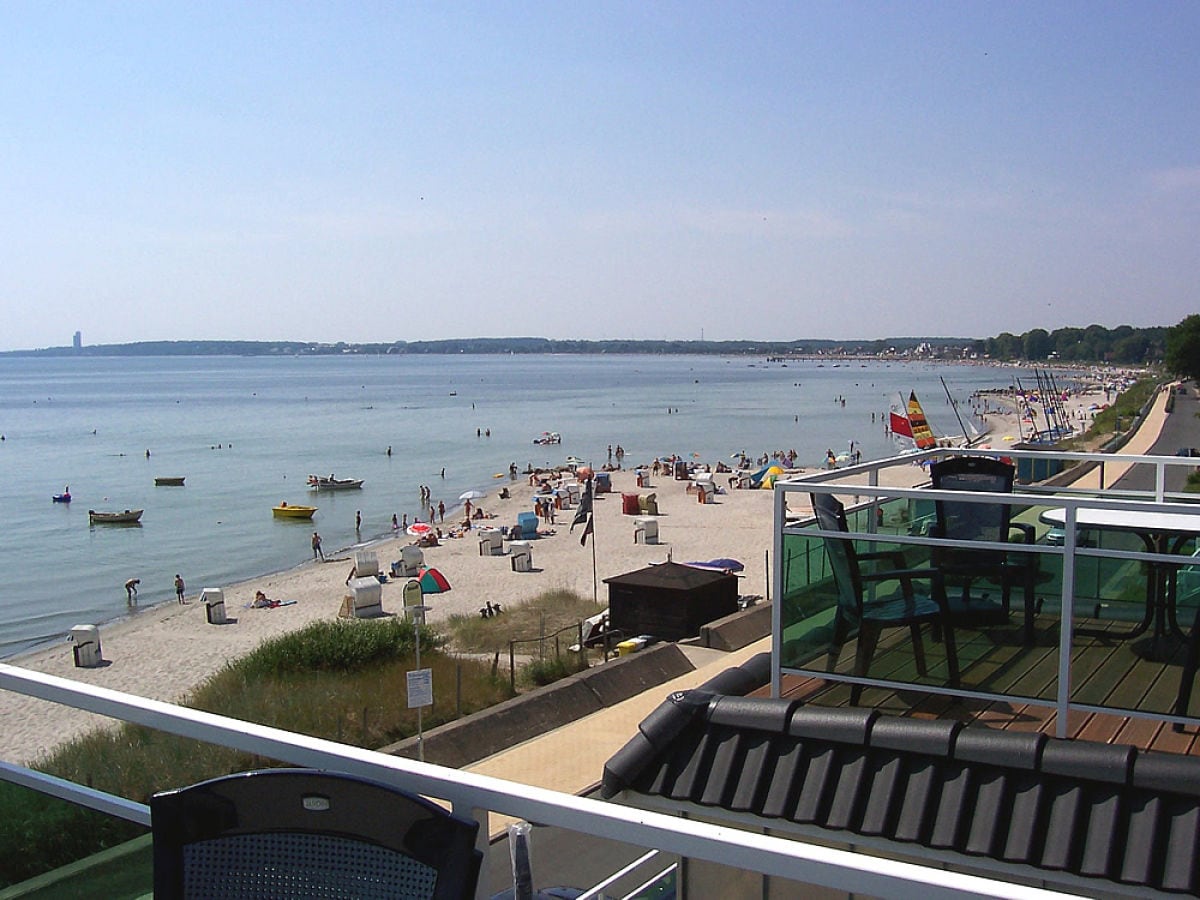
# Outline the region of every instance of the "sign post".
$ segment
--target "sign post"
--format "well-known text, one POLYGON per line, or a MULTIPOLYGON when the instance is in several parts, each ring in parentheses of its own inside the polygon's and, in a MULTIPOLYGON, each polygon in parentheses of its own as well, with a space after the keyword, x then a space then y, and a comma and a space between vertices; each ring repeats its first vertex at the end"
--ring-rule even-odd
POLYGON ((417 712, 418 746, 418 759, 424 763, 422 708, 433 705, 432 669, 420 669, 420 627, 424 620, 424 613, 430 608, 423 605, 410 605, 405 608, 411 614, 414 627, 415 647, 415 669, 407 673, 407 705, 409 709, 416 708, 417 712))

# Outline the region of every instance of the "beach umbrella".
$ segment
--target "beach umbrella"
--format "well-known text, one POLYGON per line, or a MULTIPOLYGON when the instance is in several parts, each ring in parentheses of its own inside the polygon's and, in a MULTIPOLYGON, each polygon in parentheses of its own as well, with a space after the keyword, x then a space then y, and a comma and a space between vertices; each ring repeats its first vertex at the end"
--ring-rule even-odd
POLYGON ((576 473, 577 477, 584 479, 591 478, 594 474, 593 469, 589 466, 581 466, 576 473))
POLYGON ((744 566, 740 561, 730 558, 718 558, 706 561, 695 561, 684 564, 693 567, 730 572, 739 572, 744 570, 744 566))
POLYGON ((414 536, 421 537, 425 536, 433 531, 433 526, 423 522, 417 521, 408 526, 407 533, 414 536))
POLYGON ((459 495, 458 499, 464 501, 482 499, 486 497, 486 493, 478 490, 468 490, 459 495))
POLYGON ((417 580, 424 594, 429 594, 445 592, 451 590, 450 583, 438 569, 422 567, 418 570, 417 580))

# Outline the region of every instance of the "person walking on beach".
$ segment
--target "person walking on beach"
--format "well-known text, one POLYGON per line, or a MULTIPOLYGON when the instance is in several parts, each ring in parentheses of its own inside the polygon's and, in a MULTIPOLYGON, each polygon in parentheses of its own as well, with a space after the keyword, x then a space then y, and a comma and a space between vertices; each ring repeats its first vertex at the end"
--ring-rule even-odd
POLYGON ((318 532, 314 531, 312 536, 311 543, 314 560, 319 558, 322 562, 325 560, 322 549, 321 542, 321 538, 318 532))
POLYGON ((132 605, 137 604, 138 586, 140 583, 140 579, 136 578, 131 578, 125 582, 124 586, 127 592, 127 604, 132 605))
POLYGON ((438 509, 439 519, 440 522, 444 522, 445 505, 443 501, 439 501, 437 509, 438 509))
POLYGON ((176 573, 174 580, 174 584, 178 603, 182 604, 186 603, 185 594, 185 583, 180 574, 176 573))

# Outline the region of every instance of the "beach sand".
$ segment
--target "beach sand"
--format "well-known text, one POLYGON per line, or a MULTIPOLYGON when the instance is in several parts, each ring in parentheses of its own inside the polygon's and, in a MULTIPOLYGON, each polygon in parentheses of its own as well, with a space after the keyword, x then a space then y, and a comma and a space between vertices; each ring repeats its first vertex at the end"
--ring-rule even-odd
MULTIPOLYGON (((452 584, 451 591, 425 597, 432 624, 454 614, 476 615, 489 601, 509 608, 547 590, 562 588, 606 601, 608 591, 602 580, 672 558, 679 563, 728 556, 744 562, 740 593, 768 597, 767 553, 772 541, 773 492, 769 490, 726 490, 710 504, 700 504, 687 485, 664 474, 651 479, 651 487, 637 488, 633 471, 612 473, 613 493, 597 495, 595 505, 595 582, 592 541, 580 546, 581 526, 570 532, 574 510, 558 510, 556 524, 542 527, 553 532, 532 542, 532 572, 513 572, 508 556, 480 556, 477 533, 424 549, 425 563, 440 570, 452 584), (659 509, 659 545, 634 544, 634 517, 622 514, 621 492, 656 493, 659 509)), ((176 702, 232 660, 248 653, 264 640, 318 620, 335 618, 348 590, 344 584, 353 564, 352 553, 329 553, 329 560, 231 585, 203 585, 223 588, 229 625, 209 625, 196 592, 186 605, 171 603, 140 611, 130 618, 99 628, 104 666, 77 669, 68 641, 9 660, 14 665, 148 698, 176 702), (296 602, 273 609, 247 608, 258 589, 274 600, 296 602)), ((8 692, 0 692, 0 711, 6 726, 0 734, 0 759, 29 763, 61 744, 111 720, 8 692)), ((479 505, 497 517, 477 524, 508 527, 520 512, 530 510, 533 490, 524 474, 499 480, 479 505), (500 500, 497 493, 506 485, 512 497, 500 500)), ((373 546, 384 573, 412 538, 404 535, 373 546)), ((391 615, 402 611, 403 578, 382 584, 383 609, 391 615)), ((890 469, 887 484, 910 486, 925 481, 925 471, 914 465, 890 469)), ((1016 415, 989 416, 992 436, 1021 434, 1016 415)), ((1096 397, 1084 394, 1071 400, 1072 408, 1084 410, 1096 397)), ((715 483, 727 488, 729 475, 716 474, 715 483)), ((443 531, 451 526, 449 509, 443 531)))

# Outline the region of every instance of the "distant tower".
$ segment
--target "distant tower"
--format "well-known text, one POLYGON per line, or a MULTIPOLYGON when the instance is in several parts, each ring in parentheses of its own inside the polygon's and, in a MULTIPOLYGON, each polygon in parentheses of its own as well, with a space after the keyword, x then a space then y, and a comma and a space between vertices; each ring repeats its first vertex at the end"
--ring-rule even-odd
POLYGON ((74 334, 73 339, 73 347, 77 350, 81 349, 82 345, 82 340, 81 331, 77 330, 74 334))

